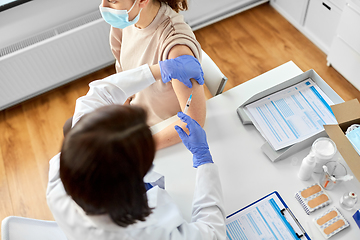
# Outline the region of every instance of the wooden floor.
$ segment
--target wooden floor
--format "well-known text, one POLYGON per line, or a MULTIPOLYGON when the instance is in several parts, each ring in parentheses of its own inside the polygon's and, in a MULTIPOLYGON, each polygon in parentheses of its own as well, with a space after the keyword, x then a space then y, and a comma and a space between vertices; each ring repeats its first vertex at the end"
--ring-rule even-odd
MULTIPOLYGON (((111 66, 9 109, 0 112, 0 197, 0 221, 7 216, 12 215, 49 220, 53 218, 47 206, 45 197, 48 169, 48 162, 59 150, 62 139, 62 125, 73 113, 75 100, 87 92, 89 82, 100 79, 113 73, 115 67, 111 66)), ((337 72, 331 67, 326 67, 326 55, 321 51, 281 16, 269 4, 265 4, 194 32, 206 53, 215 61, 223 72, 229 79, 225 91, 271 69, 291 60, 304 71, 313 69, 345 100, 360 98, 360 93, 337 72)))

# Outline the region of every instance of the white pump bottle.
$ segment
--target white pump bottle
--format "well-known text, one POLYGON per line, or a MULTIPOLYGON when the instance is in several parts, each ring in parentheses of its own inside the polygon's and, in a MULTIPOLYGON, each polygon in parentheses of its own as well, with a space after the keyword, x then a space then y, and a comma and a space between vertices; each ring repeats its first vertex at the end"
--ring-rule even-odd
POLYGON ((299 170, 298 175, 299 179, 300 179, 304 181, 308 180, 311 176, 316 164, 315 157, 315 156, 311 151, 303 160, 299 170))

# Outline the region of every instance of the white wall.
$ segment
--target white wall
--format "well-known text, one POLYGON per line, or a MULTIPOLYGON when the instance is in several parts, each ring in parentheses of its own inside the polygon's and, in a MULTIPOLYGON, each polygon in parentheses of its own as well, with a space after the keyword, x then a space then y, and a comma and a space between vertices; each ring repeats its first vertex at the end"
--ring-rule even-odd
POLYGON ((181 13, 184 17, 187 23, 195 30, 218 21, 254 6, 261 3, 268 1, 266 0, 215 0, 188 0, 189 6, 189 10, 181 13))
POLYGON ((34 0, 0 13, 0 48, 2 48, 32 36, 68 21, 79 17, 85 14, 95 11, 101 3, 101 0, 34 0))

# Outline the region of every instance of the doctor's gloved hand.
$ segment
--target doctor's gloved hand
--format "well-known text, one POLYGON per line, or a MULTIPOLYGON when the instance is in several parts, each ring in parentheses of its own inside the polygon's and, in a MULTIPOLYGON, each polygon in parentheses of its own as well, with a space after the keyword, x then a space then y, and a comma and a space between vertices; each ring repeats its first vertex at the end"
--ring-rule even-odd
POLYGON ((181 120, 187 124, 186 126, 189 131, 189 135, 180 127, 176 125, 175 128, 184 144, 187 148, 193 155, 193 167, 196 168, 201 165, 208 163, 213 163, 212 157, 209 150, 208 144, 206 138, 206 134, 198 122, 194 120, 189 116, 183 113, 182 111, 177 114, 181 120))
POLYGON ((162 80, 165 84, 173 79, 177 79, 185 85, 190 88, 192 88, 192 84, 190 80, 192 78, 196 80, 200 85, 204 84, 203 72, 200 64, 198 60, 194 57, 190 55, 183 55, 173 59, 169 59, 164 61, 160 61, 159 63, 162 80))

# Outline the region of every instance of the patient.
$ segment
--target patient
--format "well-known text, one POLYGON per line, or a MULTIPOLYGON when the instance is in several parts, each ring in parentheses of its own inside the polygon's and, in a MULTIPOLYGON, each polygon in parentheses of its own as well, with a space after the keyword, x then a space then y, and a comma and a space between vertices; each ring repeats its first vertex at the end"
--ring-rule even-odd
MULTIPOLYGON (((201 47, 190 27, 185 22, 182 15, 177 12, 187 9, 187 0, 128 0, 116 1, 102 0, 100 11, 105 21, 112 25, 110 35, 110 41, 111 49, 116 60, 116 72, 133 69, 144 64, 152 65, 168 59, 173 59, 182 55, 191 55, 201 60, 201 47), (128 18, 125 22, 121 20, 119 15, 115 14, 120 10, 126 10, 128 18)), ((205 95, 203 86, 196 84, 191 90, 177 81, 167 82, 157 81, 156 83, 130 97, 127 102, 129 104, 143 107, 147 112, 148 118, 147 123, 152 126, 174 115, 178 112, 183 110, 191 93, 193 94, 191 107, 188 111, 188 114, 203 126, 206 115, 205 95)), ((174 125, 181 123, 177 122, 154 135, 157 150, 174 144, 180 142, 180 138, 174 129, 174 125)), ((68 124, 68 129, 71 124, 68 124)))

